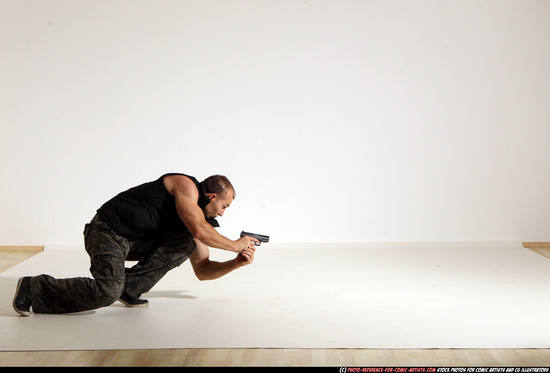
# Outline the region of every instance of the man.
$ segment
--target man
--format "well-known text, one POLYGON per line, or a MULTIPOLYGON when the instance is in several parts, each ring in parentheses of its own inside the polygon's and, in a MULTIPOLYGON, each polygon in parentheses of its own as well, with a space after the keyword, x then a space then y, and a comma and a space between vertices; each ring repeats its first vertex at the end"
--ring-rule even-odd
POLYGON ((234 241, 219 234, 214 228, 219 226, 215 218, 222 216, 235 197, 235 189, 225 176, 214 175, 199 183, 194 177, 182 174, 165 174, 158 179, 135 187, 119 194, 100 207, 91 222, 85 226, 84 235, 85 248, 90 257, 92 278, 81 277, 62 279, 56 279, 48 275, 21 278, 18 283, 13 303, 14 310, 25 317, 34 313, 73 313, 107 306, 118 300, 130 307, 148 306, 148 301, 139 297, 147 292, 170 270, 180 265, 189 258, 196 276, 201 280, 216 279, 253 261, 256 238, 242 237, 234 241), (224 262, 210 261, 208 246, 238 253, 234 259, 224 262), (138 260, 137 264, 130 268, 125 268, 125 260, 138 260))

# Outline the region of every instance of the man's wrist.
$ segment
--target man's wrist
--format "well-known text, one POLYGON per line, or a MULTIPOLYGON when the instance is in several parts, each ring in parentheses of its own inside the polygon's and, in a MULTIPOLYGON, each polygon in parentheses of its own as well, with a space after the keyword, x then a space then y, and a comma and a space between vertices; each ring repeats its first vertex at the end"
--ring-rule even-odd
POLYGON ((232 241, 231 248, 230 247, 231 251, 232 251, 236 253, 240 253, 241 252, 239 243, 236 241, 232 241))

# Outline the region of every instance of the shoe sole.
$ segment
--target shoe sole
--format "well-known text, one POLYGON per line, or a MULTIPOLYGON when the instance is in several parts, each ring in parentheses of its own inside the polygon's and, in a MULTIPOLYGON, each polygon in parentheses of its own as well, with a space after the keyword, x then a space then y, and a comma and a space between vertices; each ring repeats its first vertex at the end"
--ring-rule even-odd
POLYGON ((121 299, 118 299, 118 301, 122 303, 126 306, 130 308, 141 308, 146 307, 150 304, 148 302, 140 304, 131 304, 121 299))
POLYGON ((15 301, 19 292, 20 287, 23 280, 23 277, 19 279, 16 290, 14 298, 12 303, 14 310, 18 313, 23 316, 28 316, 32 313, 30 311, 26 311, 18 309, 15 304, 15 301))

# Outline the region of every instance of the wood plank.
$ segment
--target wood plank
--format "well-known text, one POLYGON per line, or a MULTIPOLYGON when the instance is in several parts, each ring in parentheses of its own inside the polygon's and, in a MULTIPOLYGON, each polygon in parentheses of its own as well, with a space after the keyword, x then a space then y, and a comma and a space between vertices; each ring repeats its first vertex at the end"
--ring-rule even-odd
POLYGON ((528 248, 550 248, 550 242, 523 242, 523 247, 528 248))
POLYGON ((44 250, 44 246, 0 246, 0 252, 17 251, 42 251, 44 250))
POLYGON ((479 367, 487 366, 526 367, 533 366, 544 367, 550 365, 550 350, 546 349, 413 349, 399 350, 355 349, 154 349, 150 350, 109 350, 85 351, 0 351, 0 366, 112 366, 138 366, 149 367, 156 366, 221 367, 254 366, 258 367, 267 366, 361 366, 394 367, 429 366, 433 367, 446 366, 462 367, 471 366, 479 367))
POLYGON ((25 249, 27 250, 0 250, 0 273, 12 267, 33 256, 41 252, 43 250, 31 250, 25 249))

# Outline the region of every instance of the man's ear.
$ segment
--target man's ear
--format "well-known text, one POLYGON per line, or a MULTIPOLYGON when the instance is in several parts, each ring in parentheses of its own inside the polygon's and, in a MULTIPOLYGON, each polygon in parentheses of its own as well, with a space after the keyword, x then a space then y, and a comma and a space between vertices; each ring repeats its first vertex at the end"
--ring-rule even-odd
POLYGON ((207 195, 211 201, 215 199, 216 199, 217 196, 216 193, 207 193, 207 195))

